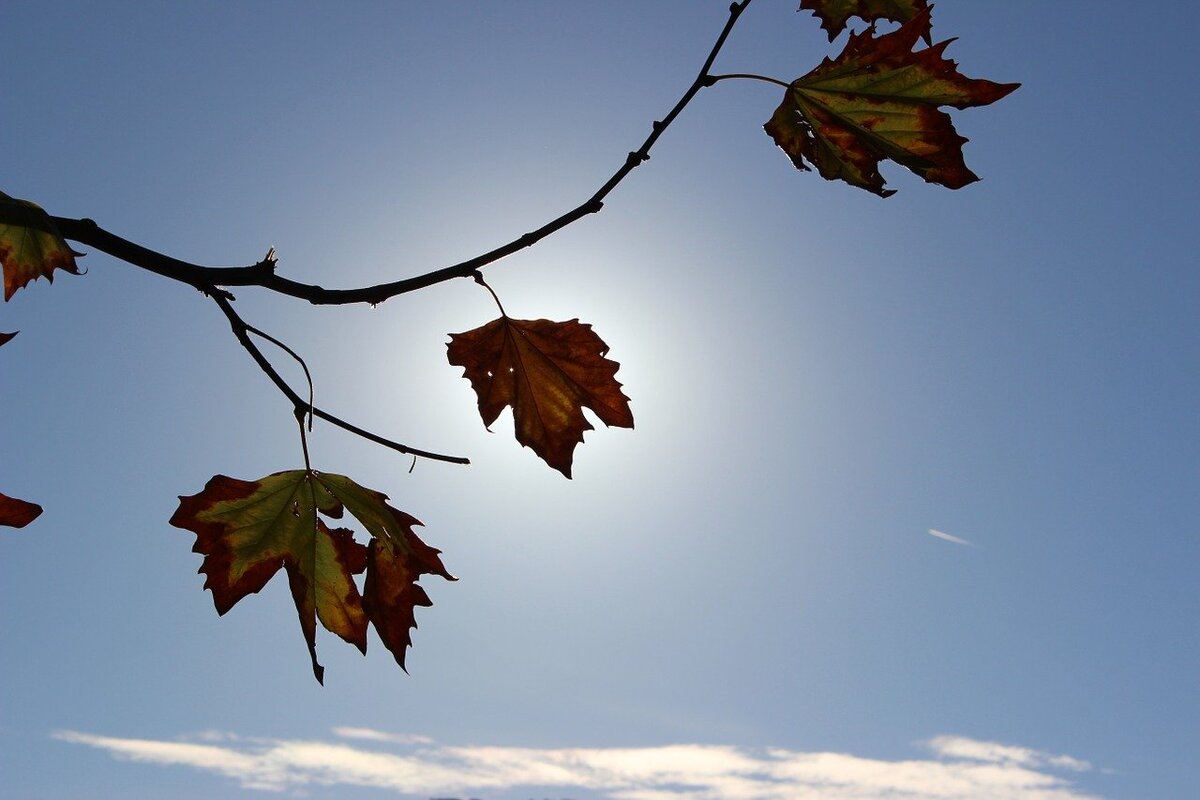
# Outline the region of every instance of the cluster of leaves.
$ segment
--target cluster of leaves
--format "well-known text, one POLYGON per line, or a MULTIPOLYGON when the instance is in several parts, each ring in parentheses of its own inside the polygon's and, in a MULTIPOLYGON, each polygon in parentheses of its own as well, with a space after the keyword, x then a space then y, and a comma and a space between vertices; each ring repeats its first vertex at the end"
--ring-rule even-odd
MULTIPOLYGON (((284 345, 240 320, 223 285, 253 285, 322 302, 374 302, 451 277, 472 277, 486 288, 479 269, 601 208, 601 199, 644 159, 659 135, 701 88, 732 79, 764 80, 785 87, 785 97, 763 128, 797 168, 886 197, 890 194, 878 169, 888 159, 929 181, 955 190, 978 179, 964 164, 961 138, 942 107, 964 108, 992 103, 1017 87, 964 77, 943 54, 949 42, 931 43, 931 6, 924 0, 802 0, 799 9, 813 11, 833 42, 856 17, 868 26, 850 34, 842 51, 791 83, 750 74, 714 75, 708 70, 748 0, 730 6, 730 17, 694 84, 621 169, 587 202, 531 234, 461 265, 425 275, 414 285, 404 282, 333 294, 275 277, 273 251, 255 267, 223 271, 188 266, 82 224, 61 230, 65 223, 86 223, 51 217, 38 206, 0 193, 0 250, 5 300, 40 276, 52 282, 56 269, 79 275, 75 252, 66 242, 93 233, 89 243, 126 261, 196 286, 218 303, 245 349, 292 402, 304 447, 305 467, 249 481, 217 475, 197 495, 183 496, 170 524, 195 533, 194 551, 204 556, 200 569, 220 615, 263 586, 282 568, 287 576, 317 680, 324 680, 315 649, 316 621, 365 653, 370 624, 402 669, 415 622, 414 607, 431 605, 418 580, 424 574, 451 579, 437 551, 415 535, 416 519, 388 504, 386 496, 344 476, 316 471, 309 463, 305 427, 316 416, 402 452, 450 460, 466 461, 410 449, 343 422, 307 404, 282 379, 249 338, 253 333, 296 355, 284 345), (350 529, 328 525, 349 511, 370 538, 362 545, 350 529), (898 24, 892 31, 878 35, 875 26, 880 20, 898 24), (366 574, 361 591, 354 576, 366 574)), ((607 426, 633 428, 633 416, 604 341, 585 322, 510 319, 496 297, 500 317, 478 328, 449 336, 447 358, 470 382, 485 427, 511 407, 517 441, 570 479, 575 448, 592 427, 582 410, 587 407, 607 426)), ((41 514, 40 506, 0 494, 0 525, 23 527, 41 514)), ((16 334, 0 332, 0 346, 16 334)))

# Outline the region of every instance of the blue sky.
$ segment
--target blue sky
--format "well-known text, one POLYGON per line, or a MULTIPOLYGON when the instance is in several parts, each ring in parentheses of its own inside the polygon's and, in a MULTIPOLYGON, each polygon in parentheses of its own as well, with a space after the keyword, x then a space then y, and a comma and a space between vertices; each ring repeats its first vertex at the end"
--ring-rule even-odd
MULTIPOLYGON (((239 348, 217 308, 194 291, 91 252, 86 275, 33 284, 0 309, 0 330, 22 332, 0 352, 0 490, 46 506, 31 527, 0 533, 0 787, 16 798, 272 797, 635 800, 816 797, 1179 798, 1197 785, 1200 690, 1197 322, 1195 100, 1188 3, 940 3, 933 24, 967 75, 1025 84, 999 104, 954 115, 979 183, 951 193, 885 164, 890 200, 796 172, 760 129, 781 98, 768 84, 730 81, 704 91, 598 214, 487 271, 513 317, 586 320, 612 347, 638 428, 589 432, 569 483, 512 440, 506 417, 487 435, 462 372, 445 364, 445 337, 492 319, 492 299, 463 280, 366 308, 321 309, 247 289, 236 292, 244 317, 301 351, 314 371, 318 404, 410 445, 471 456, 472 467, 417 464, 320 425, 311 440, 315 467, 349 474, 418 518, 458 583, 429 579, 406 677, 375 639, 366 658, 328 634, 317 638, 326 686, 315 683, 285 584, 278 580, 219 619, 202 584, 191 535, 166 524, 178 501, 218 472, 248 480, 302 464, 289 407, 239 348)), ((726 17, 727 2, 230 4, 14 3, 5 12, 4 191, 199 264, 250 264, 275 245, 283 275, 328 286, 356 286, 415 274, 483 252, 576 206, 607 178, 688 85, 726 17)), ((795 78, 838 49, 795 3, 755 0, 716 68, 795 78)))

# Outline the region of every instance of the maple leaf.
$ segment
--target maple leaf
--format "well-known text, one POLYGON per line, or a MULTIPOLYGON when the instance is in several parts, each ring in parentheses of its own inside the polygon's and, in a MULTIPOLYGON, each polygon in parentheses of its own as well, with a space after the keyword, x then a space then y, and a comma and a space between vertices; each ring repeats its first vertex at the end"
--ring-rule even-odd
POLYGON ((447 346, 450 365, 461 366, 477 395, 479 412, 484 423, 489 428, 506 406, 512 406, 516 440, 531 449, 549 465, 570 478, 574 447, 583 441, 583 431, 594 429, 581 411, 587 406, 608 426, 634 428, 629 402, 615 376, 620 364, 605 357, 609 348, 590 326, 575 319, 564 322, 545 320, 518 320, 503 316, 481 327, 454 335, 447 346))
POLYGON ((14 293, 31 281, 43 276, 52 283, 54 269, 61 269, 73 274, 80 274, 74 258, 83 254, 73 251, 58 232, 48 214, 33 202, 15 199, 0 191, 0 203, 10 215, 28 220, 29 224, 0 223, 0 265, 3 271, 5 301, 9 300, 14 293))
POLYGON ((907 22, 929 6, 927 0, 801 0, 799 10, 811 10, 813 14, 822 20, 821 27, 825 29, 831 42, 845 29, 850 18, 856 16, 872 23, 881 19, 885 19, 900 23, 907 22))
POLYGON ((373 538, 368 546, 366 577, 363 595, 364 609, 385 646, 393 655, 398 665, 405 670, 405 653, 411 642, 410 629, 417 627, 414 614, 416 606, 428 607, 432 604, 425 591, 417 582, 421 574, 437 574, 449 580, 458 580, 446 571, 439 556, 440 551, 422 542, 412 531, 412 526, 422 524, 403 512, 393 510, 397 522, 404 532, 404 547, 394 539, 373 538))
POLYGON ((790 84, 780 106, 763 128, 799 169, 807 172, 812 164, 827 180, 841 180, 885 197, 895 192, 886 188, 878 169, 880 160, 891 159, 930 182, 956 189, 979 179, 964 163, 960 146, 967 140, 957 134, 949 117, 939 106, 962 108, 991 104, 1020 86, 966 78, 957 71, 957 63, 942 57, 947 41, 913 52, 917 39, 929 32, 929 9, 925 9, 895 31, 875 38, 873 29, 851 35, 843 51, 835 60, 826 59, 814 70, 790 84))
POLYGON ((43 510, 39 505, 15 498, 0 494, 0 525, 18 528, 26 526, 40 515, 43 510))
MULTIPOLYGON (((398 624, 414 625, 411 604, 406 608, 403 601, 430 605, 422 589, 412 589, 421 574, 436 573, 453 580, 441 564, 437 551, 421 542, 410 529, 418 521, 391 507, 383 494, 363 487, 346 477, 303 469, 275 473, 253 482, 216 475, 198 495, 180 497, 180 504, 169 523, 196 533, 195 551, 205 556, 199 572, 206 574, 205 588, 211 590, 218 614, 224 614, 246 595, 260 591, 281 567, 286 571, 317 681, 323 682, 324 669, 317 661, 315 646, 316 622, 366 653, 368 621, 374 624, 402 667, 404 651, 396 652, 398 624), (348 509, 397 564, 370 566, 369 548, 355 541, 349 529, 328 527, 321 516, 340 519, 348 509), (367 585, 384 580, 394 585, 407 581, 390 603, 372 602, 367 608, 352 576, 368 570, 367 585)), ((410 644, 405 627, 402 646, 410 644)))

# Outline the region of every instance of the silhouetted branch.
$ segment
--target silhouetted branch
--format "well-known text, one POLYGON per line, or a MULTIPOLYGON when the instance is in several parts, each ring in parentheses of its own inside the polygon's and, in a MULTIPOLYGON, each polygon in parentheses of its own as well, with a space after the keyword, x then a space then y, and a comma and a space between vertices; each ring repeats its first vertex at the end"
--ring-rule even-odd
POLYGON ((308 370, 302 359, 282 342, 248 325, 232 308, 233 295, 221 287, 259 287, 322 305, 361 303, 377 304, 390 298, 456 278, 478 278, 482 284, 481 269, 538 242, 586 216, 602 211, 605 198, 639 165, 649 159, 654 144, 702 89, 715 84, 718 80, 735 76, 711 76, 710 71, 736 22, 752 0, 731 3, 728 18, 692 84, 663 118, 653 123, 649 134, 638 149, 630 152, 618 170, 583 203, 539 227, 476 257, 420 275, 379 285, 350 289, 330 289, 279 277, 273 248, 257 263, 240 267, 215 267, 193 264, 158 252, 104 230, 92 220, 52 216, 20 204, 0 203, 0 222, 48 230, 143 269, 191 286, 210 296, 229 320, 235 337, 260 368, 292 404, 298 422, 306 415, 318 417, 353 434, 405 454, 452 463, 467 464, 469 459, 439 454, 408 447, 360 428, 314 406, 311 396, 306 403, 285 381, 249 336, 255 334, 282 348, 308 370))
MULTIPOLYGON (((250 337, 251 330, 258 335, 265 335, 250 327, 233 308, 228 298, 220 293, 211 293, 212 298, 229 320, 234 335, 260 368, 292 404, 298 420, 305 414, 309 413, 345 430, 373 442, 405 454, 456 464, 469 464, 469 458, 445 455, 417 449, 385 438, 343 420, 305 401, 281 376, 250 337)), ((273 342, 280 344, 272 338, 273 342)))
MULTIPOLYGON (((607 195, 639 165, 650 158, 650 151, 659 138, 702 88, 713 85, 717 79, 709 71, 742 12, 750 5, 750 0, 730 4, 728 19, 693 82, 662 120, 654 122, 650 133, 638 149, 629 153, 621 167, 588 199, 576 207, 536 229, 478 256, 420 275, 392 282, 352 289, 330 289, 287 279, 276 274, 276 260, 270 256, 255 264, 242 267, 209 267, 192 264, 154 251, 108 232, 89 219, 49 217, 63 237, 104 252, 130 264, 212 293, 215 287, 255 286, 323 305, 362 303, 378 304, 392 297, 456 278, 473 277, 478 270, 530 246, 586 216, 599 212, 607 195)), ((0 222, 7 222, 11 211, 0 207, 0 222)))
POLYGON ((192 264, 155 251, 120 237, 101 228, 92 219, 75 219, 52 216, 49 218, 63 237, 89 246, 143 269, 196 287, 202 290, 207 287, 263 285, 263 281, 273 274, 276 264, 273 255, 255 264, 242 267, 209 267, 192 264))

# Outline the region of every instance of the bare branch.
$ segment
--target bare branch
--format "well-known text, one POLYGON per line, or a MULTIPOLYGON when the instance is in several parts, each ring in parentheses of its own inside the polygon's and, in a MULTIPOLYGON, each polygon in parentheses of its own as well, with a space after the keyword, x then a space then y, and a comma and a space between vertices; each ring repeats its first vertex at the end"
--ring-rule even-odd
MULTIPOLYGON (((638 166, 649 158, 651 149, 662 134, 701 90, 728 76, 711 76, 710 70, 735 24, 752 0, 741 0, 730 5, 728 19, 692 84, 664 117, 652 124, 650 133, 638 149, 629 153, 621 167, 590 197, 581 204, 541 226, 487 252, 462 262, 398 281, 352 289, 330 289, 287 279, 276 274, 273 252, 258 263, 243 267, 209 267, 192 264, 154 251, 108 232, 89 219, 49 217, 63 237, 97 249, 128 263, 189 285, 211 295, 219 287, 256 286, 321 305, 363 303, 378 304, 390 298, 456 278, 473 277, 482 268, 530 246, 586 216, 601 211, 604 199, 638 166)), ((0 222, 9 222, 10 208, 0 206, 0 222)))
MULTIPOLYGON (((405 454, 449 463, 469 464, 469 458, 440 454, 411 447, 385 438, 343 420, 307 402, 289 386, 250 337, 251 328, 233 308, 229 299, 221 293, 211 293, 211 297, 228 319, 235 336, 260 368, 292 404, 299 422, 304 414, 309 413, 360 437, 405 454)), ((258 335, 265 335, 256 329, 252 329, 258 335)))

